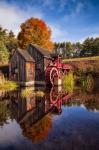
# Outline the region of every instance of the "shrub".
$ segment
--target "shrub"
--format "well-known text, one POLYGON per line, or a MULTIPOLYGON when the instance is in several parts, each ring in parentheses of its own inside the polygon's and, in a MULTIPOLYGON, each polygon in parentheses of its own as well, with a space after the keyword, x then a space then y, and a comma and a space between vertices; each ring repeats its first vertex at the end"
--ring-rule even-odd
POLYGON ((15 82, 11 81, 5 81, 1 84, 0 85, 0 90, 12 90, 17 88, 18 86, 15 82))
POLYGON ((66 74, 63 79, 63 85, 64 89, 68 92, 73 92, 74 84, 74 77, 73 72, 69 72, 71 73, 66 74))
POLYGON ((28 87, 24 89, 22 89, 21 94, 22 97, 27 97, 36 96, 43 97, 44 96, 44 92, 42 91, 34 91, 33 87, 28 87))

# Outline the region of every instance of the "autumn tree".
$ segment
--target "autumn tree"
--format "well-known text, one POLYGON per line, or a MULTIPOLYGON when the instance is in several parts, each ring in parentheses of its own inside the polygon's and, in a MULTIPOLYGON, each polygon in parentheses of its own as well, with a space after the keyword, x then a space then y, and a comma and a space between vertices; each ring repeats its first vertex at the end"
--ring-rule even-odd
POLYGON ((18 39, 19 47, 23 49, 27 48, 30 43, 39 45, 40 46, 43 48, 45 48, 49 50, 53 50, 54 45, 52 41, 51 40, 51 30, 46 24, 43 20, 36 18, 31 18, 29 19, 25 22, 21 24, 21 30, 18 35, 18 39))

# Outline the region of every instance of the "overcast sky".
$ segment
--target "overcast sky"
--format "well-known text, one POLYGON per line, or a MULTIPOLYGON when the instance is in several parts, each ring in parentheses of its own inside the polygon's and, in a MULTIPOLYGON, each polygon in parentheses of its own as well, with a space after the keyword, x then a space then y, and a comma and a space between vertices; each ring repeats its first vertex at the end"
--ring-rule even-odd
POLYGON ((71 42, 79 41, 83 41, 85 38, 90 37, 95 37, 99 36, 99 0, 0 0, 0 25, 3 27, 14 31, 16 36, 20 29, 20 24, 26 21, 26 19, 30 18, 31 17, 37 17, 42 19, 51 27, 52 31, 52 39, 55 41, 73 41, 71 42))

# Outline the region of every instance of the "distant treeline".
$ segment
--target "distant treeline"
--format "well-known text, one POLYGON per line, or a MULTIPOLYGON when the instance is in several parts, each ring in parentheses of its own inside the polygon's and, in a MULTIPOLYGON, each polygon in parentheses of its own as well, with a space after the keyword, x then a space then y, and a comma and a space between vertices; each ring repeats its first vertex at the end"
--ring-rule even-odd
POLYGON ((99 54, 99 37, 95 38, 90 38, 84 39, 86 40, 82 43, 78 42, 74 43, 68 42, 63 42, 55 43, 55 52, 59 54, 62 54, 63 58, 79 57, 94 56, 98 56, 99 54))

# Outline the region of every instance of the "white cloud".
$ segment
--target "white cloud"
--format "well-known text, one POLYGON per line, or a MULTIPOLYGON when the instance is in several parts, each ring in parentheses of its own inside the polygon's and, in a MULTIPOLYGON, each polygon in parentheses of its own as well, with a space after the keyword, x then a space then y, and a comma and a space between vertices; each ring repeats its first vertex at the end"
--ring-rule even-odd
POLYGON ((84 3, 78 2, 75 7, 76 8, 72 8, 72 6, 69 14, 64 16, 63 18, 66 22, 67 21, 71 18, 71 19, 74 18, 78 17, 78 16, 83 9, 84 7, 84 3))
POLYGON ((2 2, 1 0, 0 5, 0 24, 3 28, 7 28, 9 30, 13 30, 15 34, 17 34, 19 30, 20 26, 20 24, 26 20, 27 19, 31 17, 37 17, 42 18, 43 16, 43 14, 40 9, 38 12, 38 9, 33 7, 34 8, 28 8, 26 12, 24 11, 26 10, 21 10, 20 8, 13 4, 14 5, 9 4, 5 2, 2 2))
POLYGON ((60 8, 63 9, 64 9, 64 8, 68 2, 68 0, 60 0, 60 8))
POLYGON ((59 12, 63 11, 65 7, 69 0, 57 0, 59 1, 55 0, 42 0, 43 2, 43 6, 46 7, 51 10, 55 10, 54 9, 59 12))
POLYGON ((54 1, 52 0, 43 0, 43 6, 48 8, 52 10, 55 8, 54 1))
POLYGON ((53 41, 61 42, 62 41, 66 41, 67 40, 68 32, 65 30, 64 30, 59 26, 55 24, 49 24, 50 29, 51 27, 52 33, 52 37, 53 41))
POLYGON ((80 2, 79 2, 76 7, 75 12, 76 14, 80 13, 80 12, 83 8, 84 4, 80 2))

